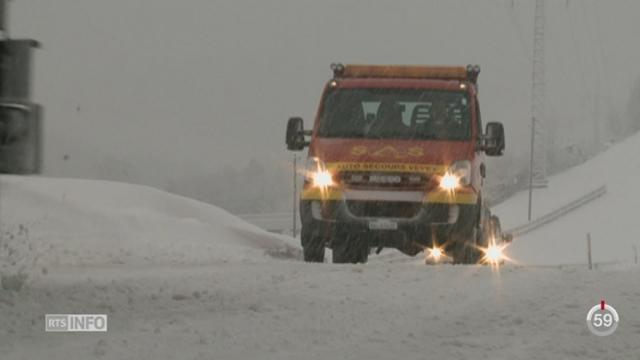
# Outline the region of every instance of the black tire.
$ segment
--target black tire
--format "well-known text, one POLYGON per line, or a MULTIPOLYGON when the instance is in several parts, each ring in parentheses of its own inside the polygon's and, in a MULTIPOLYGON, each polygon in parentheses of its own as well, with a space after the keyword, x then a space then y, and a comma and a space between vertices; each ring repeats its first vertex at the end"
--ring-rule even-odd
POLYGON ((304 261, 306 262, 323 263, 325 256, 325 243, 324 239, 319 237, 310 235, 303 229, 301 236, 301 240, 303 249, 303 253, 304 261))
POLYGON ((323 263, 325 256, 325 248, 323 243, 316 245, 308 245, 303 247, 303 251, 304 261, 306 262, 323 263))
POLYGON ((367 263, 370 249, 367 243, 363 238, 355 236, 345 236, 334 240, 332 248, 333 252, 332 260, 334 264, 341 264, 350 263, 354 264, 359 263, 367 263))
POLYGON ((451 239, 454 245, 452 256, 454 264, 476 264, 480 262, 482 255, 482 251, 477 247, 478 241, 478 235, 479 231, 475 228, 471 229, 472 230, 452 234, 452 238, 451 239))
POLYGON ((502 242, 502 231, 500 221, 498 217, 494 215, 493 214, 490 218, 490 232, 492 239, 493 239, 498 242, 502 242))

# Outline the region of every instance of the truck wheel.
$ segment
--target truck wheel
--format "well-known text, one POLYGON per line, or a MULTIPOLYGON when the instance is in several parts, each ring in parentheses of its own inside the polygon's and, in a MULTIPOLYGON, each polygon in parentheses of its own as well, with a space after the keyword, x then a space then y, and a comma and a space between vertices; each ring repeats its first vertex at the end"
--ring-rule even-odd
POLYGON ((313 244, 309 244, 303 247, 303 254, 305 262, 311 262, 320 263, 324 262, 325 250, 324 243, 319 241, 313 241, 313 244))
POLYGON ((455 234, 452 237, 454 247, 452 256, 454 264, 477 264, 480 260, 482 255, 480 250, 477 247, 478 240, 477 237, 479 232, 475 227, 472 231, 455 234))
POLYGON ((491 231, 490 233, 494 241, 502 242, 502 231, 500 221, 498 217, 494 215, 493 214, 490 218, 490 227, 491 231))
POLYGON ((334 242, 332 247, 333 253, 333 263, 337 264, 352 263, 367 263, 369 252, 369 247, 365 240, 357 236, 346 236, 334 242))
POLYGON ((323 238, 316 236, 310 236, 307 232, 303 230, 301 234, 301 239, 303 250, 303 256, 305 262, 313 262, 320 263, 324 262, 325 252, 325 242, 323 238))

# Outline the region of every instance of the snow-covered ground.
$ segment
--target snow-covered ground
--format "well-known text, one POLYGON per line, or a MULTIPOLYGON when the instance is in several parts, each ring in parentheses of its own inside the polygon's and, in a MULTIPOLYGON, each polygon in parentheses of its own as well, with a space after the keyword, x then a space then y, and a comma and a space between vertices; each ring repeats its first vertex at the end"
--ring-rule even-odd
POLYGON ((87 359, 96 357, 110 359, 509 359, 638 359, 638 340, 640 336, 638 270, 624 267, 588 272, 573 267, 531 268, 508 267, 498 274, 485 267, 442 266, 436 267, 405 263, 391 265, 378 263, 361 266, 308 265, 289 261, 258 262, 233 262, 199 267, 164 267, 142 268, 109 267, 55 270, 12 296, 3 295, 0 310, 2 317, 0 344, 2 359, 87 359), (44 333, 44 313, 108 313, 110 331, 105 334, 70 334, 44 333), (589 333, 585 324, 586 312, 604 296, 621 313, 621 325, 612 337, 601 339, 589 333))
MULTIPOLYGON (((549 178, 548 188, 534 190, 533 199, 533 220, 603 185, 608 188, 605 195, 550 224, 516 240, 510 250, 513 256, 527 264, 570 264, 587 263, 586 233, 591 233, 593 258, 597 262, 633 262, 633 244, 640 248, 640 164, 640 134, 636 134, 625 141, 612 147, 607 151, 581 165, 555 176, 549 178)), ((493 209, 500 217, 504 228, 510 228, 526 222, 528 205, 528 191, 523 191, 493 209)))
MULTIPOLYGON (((388 250, 365 265, 305 264, 299 260, 299 251, 291 239, 264 232, 215 207, 145 187, 110 182, 5 176, 0 178, 0 217, 3 226, 0 247, 0 272, 5 276, 0 293, 0 359, 392 359, 640 359, 640 267, 631 263, 631 244, 639 240, 634 202, 640 199, 640 190, 634 186, 640 179, 640 139, 637 135, 582 166, 551 178, 549 188, 536 191, 535 215, 541 215, 603 184, 609 186, 605 196, 545 227, 515 240, 509 253, 518 263, 495 271, 485 266, 425 266, 419 258, 406 258, 388 250), (44 317, 48 313, 108 313, 110 331, 105 334, 65 334, 44 332, 44 317), (614 335, 601 339, 589 333, 585 325, 586 312, 603 297, 621 314, 621 324, 614 335), (595 261, 624 260, 614 264, 601 264, 596 271, 586 271, 585 232, 592 232, 595 261)), ((525 221, 527 196, 524 192, 495 208, 507 228, 525 221)))

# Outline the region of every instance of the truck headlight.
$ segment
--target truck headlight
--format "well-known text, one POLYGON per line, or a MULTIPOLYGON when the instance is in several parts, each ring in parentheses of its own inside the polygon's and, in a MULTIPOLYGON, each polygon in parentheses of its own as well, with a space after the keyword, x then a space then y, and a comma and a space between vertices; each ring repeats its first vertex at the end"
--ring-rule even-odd
POLYGON ((452 191, 462 186, 470 185, 471 179, 471 163, 467 160, 462 160, 456 162, 452 164, 446 172, 440 179, 440 183, 439 185, 443 190, 452 191))
POLYGON ((440 180, 440 186, 443 190, 452 191, 459 187, 460 183, 460 179, 454 174, 448 172, 444 174, 440 180))
POLYGON ((331 173, 329 171, 325 170, 321 170, 316 172, 312 174, 312 182, 313 186, 318 187, 326 187, 331 186, 334 184, 331 173))
POLYGON ((310 181, 312 186, 320 188, 326 188, 335 184, 333 180, 333 174, 329 171, 326 168, 323 161, 315 157, 311 157, 307 159, 305 175, 308 181, 310 181))

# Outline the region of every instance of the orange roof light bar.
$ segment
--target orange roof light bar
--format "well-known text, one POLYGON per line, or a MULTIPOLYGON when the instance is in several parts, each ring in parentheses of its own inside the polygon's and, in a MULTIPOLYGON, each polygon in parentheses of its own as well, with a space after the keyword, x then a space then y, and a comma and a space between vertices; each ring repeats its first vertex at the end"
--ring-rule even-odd
POLYGON ((473 66, 469 64, 467 67, 459 66, 426 66, 384 65, 353 65, 331 64, 331 68, 335 78, 401 78, 424 79, 439 79, 464 80, 468 80, 476 83, 480 69, 478 65, 473 66))

